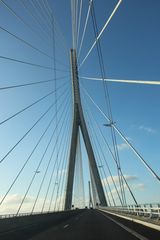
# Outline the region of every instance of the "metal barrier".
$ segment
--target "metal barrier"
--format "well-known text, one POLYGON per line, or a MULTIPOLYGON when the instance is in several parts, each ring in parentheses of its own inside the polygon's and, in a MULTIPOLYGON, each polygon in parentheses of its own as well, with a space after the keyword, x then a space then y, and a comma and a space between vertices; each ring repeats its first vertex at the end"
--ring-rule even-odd
POLYGON ((133 216, 143 217, 151 219, 155 219, 160 220, 160 205, 159 203, 155 203, 153 204, 149 204, 131 205, 126 206, 108 207, 100 207, 100 209, 109 211, 114 212, 118 214, 135 215, 133 216))
POLYGON ((57 213, 61 211, 55 212, 56 211, 53 212, 49 211, 51 212, 45 211, 47 212, 41 212, 27 213, 19 213, 18 215, 16 214, 6 214, 0 215, 0 219, 10 218, 21 217, 25 216, 40 215, 44 215, 49 213, 49 214, 53 213, 57 213))

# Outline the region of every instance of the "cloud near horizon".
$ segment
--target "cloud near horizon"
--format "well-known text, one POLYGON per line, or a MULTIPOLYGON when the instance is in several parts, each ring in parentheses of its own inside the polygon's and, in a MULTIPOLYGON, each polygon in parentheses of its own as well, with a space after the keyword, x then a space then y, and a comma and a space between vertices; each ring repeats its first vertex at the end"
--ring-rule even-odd
MULTIPOLYGON (((17 211, 23 198, 23 195, 17 193, 15 194, 11 194, 7 196, 5 200, 2 204, 0 210, 0 215, 9 214, 16 214, 17 211)), ((31 196, 27 196, 25 200, 21 209, 20 213, 30 213, 34 204, 35 200, 35 197, 31 196)), ((45 198, 39 198, 36 205, 35 210, 34 212, 41 211, 43 205, 44 199, 45 198)), ((45 206, 44 211, 48 211, 49 206, 50 202, 51 201, 47 200, 45 206)), ((63 203, 64 198, 59 197, 57 200, 57 207, 59 202, 63 203)), ((52 208, 55 204, 55 201, 53 199, 52 206, 52 208)), ((1 199, 2 199, 2 195, 0 198, 1 199)))

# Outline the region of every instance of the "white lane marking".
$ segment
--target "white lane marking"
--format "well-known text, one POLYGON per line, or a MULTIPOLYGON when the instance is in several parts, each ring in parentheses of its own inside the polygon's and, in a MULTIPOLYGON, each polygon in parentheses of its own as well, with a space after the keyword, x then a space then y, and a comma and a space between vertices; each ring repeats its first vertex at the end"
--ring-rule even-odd
POLYGON ((105 214, 101 212, 100 211, 101 214, 113 222, 118 225, 125 230, 134 236, 141 240, 149 240, 149 239, 145 237, 140 234, 129 228, 117 221, 108 216, 105 215, 107 214, 105 214))
POLYGON ((69 226, 69 224, 68 224, 63 227, 64 228, 70 227, 69 226))
POLYGON ((131 218, 133 217, 123 216, 119 214, 113 213, 109 211, 103 210, 99 210, 107 213, 108 213, 112 215, 120 217, 126 219, 130 221, 135 222, 150 228, 160 231, 160 226, 152 223, 142 221, 142 220, 131 218))

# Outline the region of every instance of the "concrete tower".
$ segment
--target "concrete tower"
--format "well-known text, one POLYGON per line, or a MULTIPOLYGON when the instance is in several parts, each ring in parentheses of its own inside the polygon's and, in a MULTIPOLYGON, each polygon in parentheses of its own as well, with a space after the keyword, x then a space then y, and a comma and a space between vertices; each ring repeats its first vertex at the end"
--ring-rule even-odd
POLYGON ((99 200, 101 205, 103 206, 107 206, 107 204, 104 192, 100 178, 94 155, 94 154, 89 136, 84 117, 81 103, 79 85, 78 71, 77 64, 76 50, 71 48, 70 53, 71 66, 72 78, 73 100, 74 108, 73 125, 72 130, 72 134, 70 150, 69 162, 68 171, 67 186, 66 191, 65 206, 65 210, 67 210, 71 209, 72 203, 73 184, 74 176, 75 163, 76 153, 77 142, 79 129, 81 129, 82 134, 87 152, 88 156, 90 169, 92 173, 94 180, 99 200))

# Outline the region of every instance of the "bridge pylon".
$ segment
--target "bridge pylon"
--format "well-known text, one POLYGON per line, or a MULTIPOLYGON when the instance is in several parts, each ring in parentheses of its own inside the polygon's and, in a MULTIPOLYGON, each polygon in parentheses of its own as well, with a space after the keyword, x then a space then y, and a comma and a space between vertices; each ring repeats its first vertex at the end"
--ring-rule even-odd
POLYGON ((72 199, 73 187, 74 175, 75 165, 76 153, 78 134, 78 133, 81 128, 82 136, 84 141, 88 156, 89 162, 89 166, 92 173, 92 175, 94 179, 95 185, 100 203, 100 205, 105 206, 107 206, 107 202, 105 196, 102 184, 98 170, 93 150, 88 132, 85 120, 83 113, 81 102, 79 84, 78 72, 77 63, 76 50, 71 48, 70 53, 71 68, 72 78, 73 102, 74 106, 74 113, 73 118, 72 133, 70 149, 69 163, 68 170, 68 174, 66 190, 65 205, 65 210, 67 210, 71 209, 72 205, 72 199))

